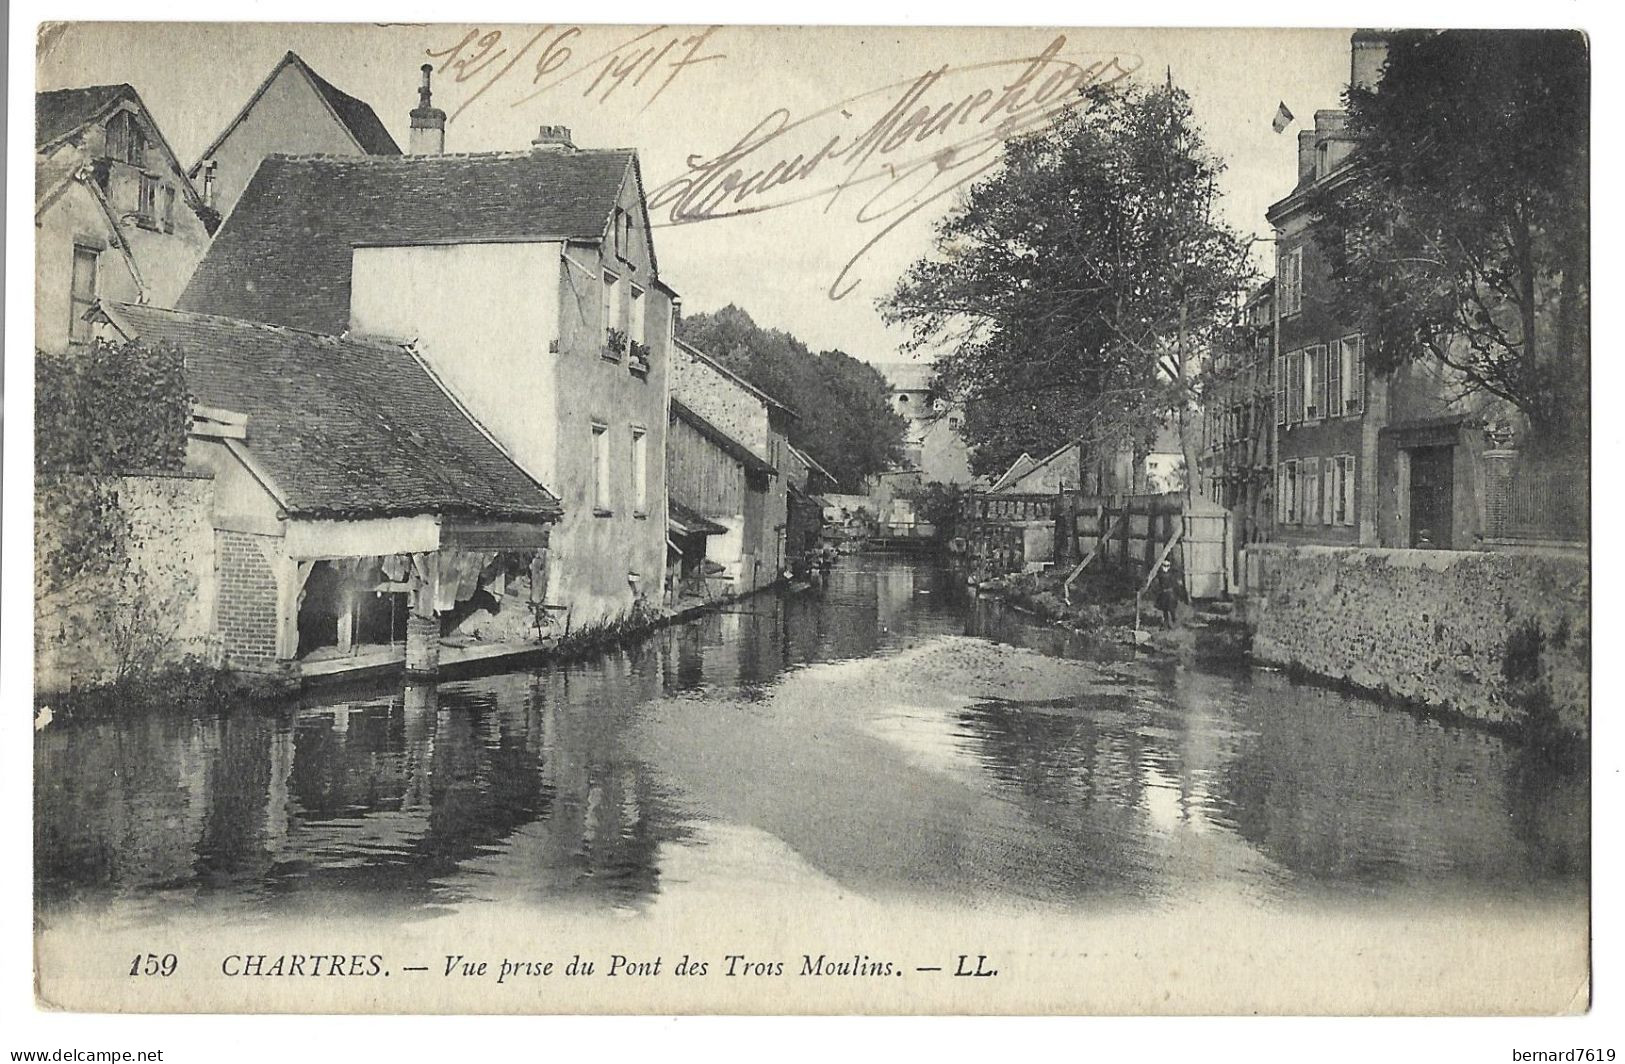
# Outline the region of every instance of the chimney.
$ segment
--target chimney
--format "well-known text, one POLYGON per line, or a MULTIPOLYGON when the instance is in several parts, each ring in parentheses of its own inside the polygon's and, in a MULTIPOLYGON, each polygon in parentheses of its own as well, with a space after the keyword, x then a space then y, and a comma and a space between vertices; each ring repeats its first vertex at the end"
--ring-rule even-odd
POLYGON ((1306 129, 1298 131, 1298 178, 1300 182, 1307 178, 1314 179, 1316 167, 1317 141, 1319 134, 1316 129, 1306 129))
POLYGON ((541 125, 537 136, 532 142, 533 150, 574 150, 570 128, 562 125, 541 125))
POLYGON ((1387 55, 1388 44, 1386 35, 1382 31, 1370 29, 1358 29, 1351 35, 1351 62, 1350 87, 1374 92, 1381 78, 1387 55))
POLYGON ((415 155, 436 155, 444 153, 446 114, 442 110, 432 107, 430 80, 433 66, 426 63, 421 66, 420 98, 419 106, 410 112, 410 132, 408 152, 415 155))

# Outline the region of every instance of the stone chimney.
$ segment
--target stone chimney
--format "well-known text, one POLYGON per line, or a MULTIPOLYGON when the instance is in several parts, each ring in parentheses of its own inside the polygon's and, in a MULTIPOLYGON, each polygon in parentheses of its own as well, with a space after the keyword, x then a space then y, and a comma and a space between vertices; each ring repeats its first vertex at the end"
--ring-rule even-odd
POLYGON ((539 151, 546 150, 574 150, 570 128, 562 125, 541 125, 537 136, 532 142, 533 150, 539 151))
POLYGON ((1317 129, 1305 129, 1298 132, 1298 180, 1314 179, 1316 167, 1317 143, 1319 135, 1317 129))
POLYGON ((446 115, 444 111, 432 106, 430 81, 433 66, 426 63, 421 66, 420 98, 419 106, 410 112, 410 132, 408 154, 422 155, 429 154, 436 155, 444 153, 446 115))
POLYGON ((1380 81, 1387 54, 1388 45, 1386 33, 1372 29, 1358 29, 1351 36, 1351 61, 1350 86, 1372 92, 1380 81))

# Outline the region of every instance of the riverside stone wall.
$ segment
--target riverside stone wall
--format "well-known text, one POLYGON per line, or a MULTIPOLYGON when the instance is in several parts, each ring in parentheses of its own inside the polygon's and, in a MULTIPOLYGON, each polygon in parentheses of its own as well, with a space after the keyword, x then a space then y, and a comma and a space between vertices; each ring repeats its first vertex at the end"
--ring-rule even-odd
POLYGON ((1591 638, 1589 566, 1583 556, 1303 546, 1249 548, 1247 616, 1255 659, 1351 684, 1412 703, 1454 711, 1480 720, 1524 724, 1539 716, 1569 732, 1588 734, 1591 638))

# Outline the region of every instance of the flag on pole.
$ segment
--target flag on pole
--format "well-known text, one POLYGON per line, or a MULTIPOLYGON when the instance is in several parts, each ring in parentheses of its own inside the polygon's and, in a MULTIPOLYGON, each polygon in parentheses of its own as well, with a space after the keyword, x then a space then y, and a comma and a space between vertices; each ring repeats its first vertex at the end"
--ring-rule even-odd
POLYGON ((1278 134, 1284 131, 1287 126, 1291 124, 1295 117, 1283 101, 1278 104, 1278 110, 1272 122, 1273 131, 1278 134))

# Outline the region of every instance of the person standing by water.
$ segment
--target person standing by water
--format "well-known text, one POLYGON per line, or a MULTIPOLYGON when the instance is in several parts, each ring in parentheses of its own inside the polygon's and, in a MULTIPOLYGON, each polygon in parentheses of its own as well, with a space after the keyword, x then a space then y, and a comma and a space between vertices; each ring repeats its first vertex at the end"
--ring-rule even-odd
POLYGON ((1155 603, 1162 616, 1164 628, 1175 628, 1178 603, 1184 593, 1178 576, 1174 571, 1172 561, 1165 559, 1160 566, 1153 585, 1155 603))

